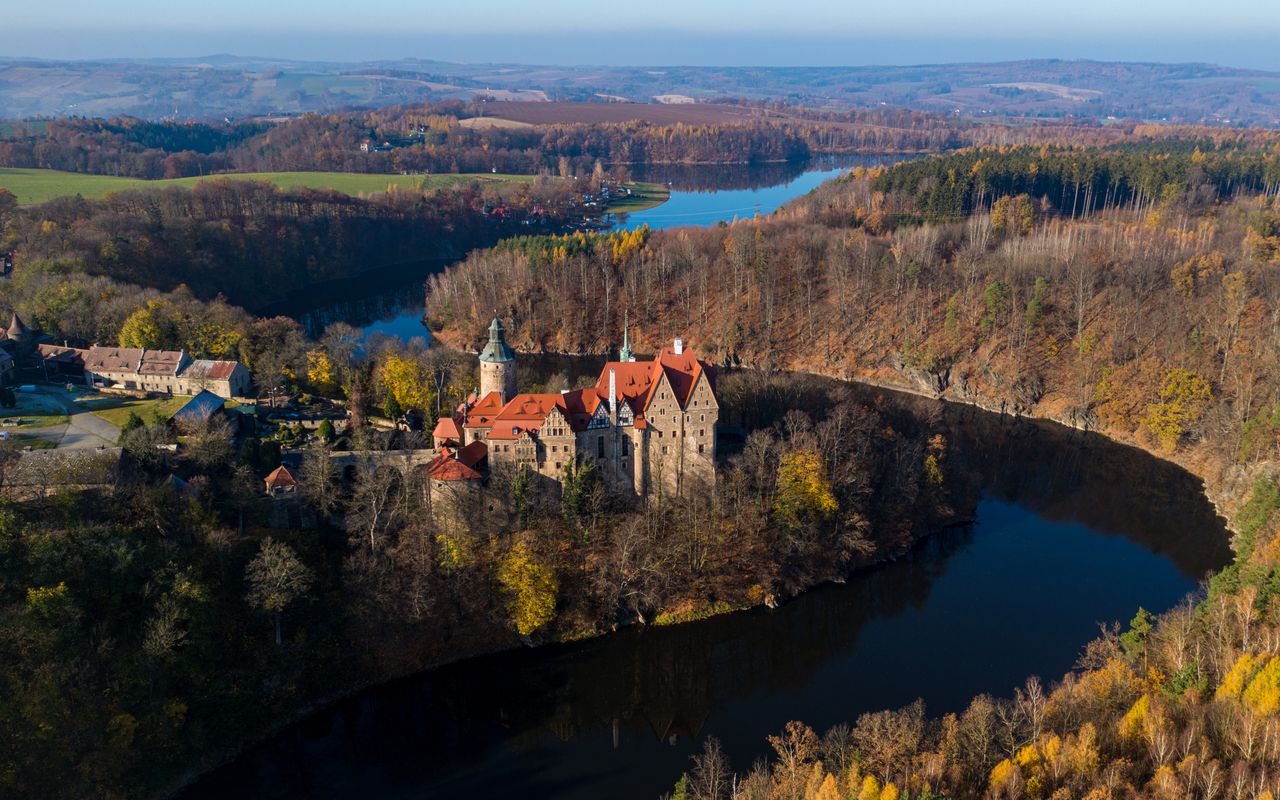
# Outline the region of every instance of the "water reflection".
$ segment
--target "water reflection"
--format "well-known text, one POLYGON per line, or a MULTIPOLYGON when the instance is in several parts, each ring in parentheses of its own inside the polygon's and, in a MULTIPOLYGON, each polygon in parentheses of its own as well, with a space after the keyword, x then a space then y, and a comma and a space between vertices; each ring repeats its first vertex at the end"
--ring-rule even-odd
MULTIPOLYGON (((625 226, 648 224, 655 228, 692 224, 711 224, 770 211, 853 165, 883 163, 896 160, 895 156, 857 156, 824 157, 801 163, 721 166, 701 165, 638 166, 631 171, 636 180, 671 183, 675 193, 671 201, 651 210, 626 216, 625 226)), ((311 336, 317 335, 332 322, 346 322, 370 334, 381 333, 406 339, 430 336, 421 319, 424 308, 424 279, 452 263, 447 260, 426 260, 371 270, 357 278, 318 285, 295 293, 289 300, 254 309, 259 316, 285 315, 299 320, 311 336)))
POLYGON ((914 157, 885 154, 851 155, 819 155, 807 161, 740 165, 719 165, 659 164, 637 165, 629 168, 631 178, 636 181, 666 184, 672 191, 701 193, 738 190, 756 190, 788 184, 803 174, 811 172, 827 172, 859 166, 874 166, 914 157))
MULTIPOLYGON (((1168 608, 1228 557, 1225 533, 1194 478, 1169 464, 1077 431, 952 407, 946 412, 958 490, 976 511, 976 524, 932 537, 908 557, 855 576, 847 585, 817 589, 775 611, 757 610, 680 627, 631 630, 580 644, 500 654, 470 661, 367 692, 296 726, 199 786, 189 797, 482 797, 651 798, 668 789, 709 734, 719 737, 737 769, 746 769, 765 749, 765 737, 796 717, 820 728, 923 696, 933 714, 959 709, 976 692, 1007 693, 1030 673, 1054 678, 1070 667, 1099 621, 1127 620, 1139 604, 1153 610, 1168 608)), ((866 398, 918 413, 938 413, 934 402, 865 389, 866 398)))

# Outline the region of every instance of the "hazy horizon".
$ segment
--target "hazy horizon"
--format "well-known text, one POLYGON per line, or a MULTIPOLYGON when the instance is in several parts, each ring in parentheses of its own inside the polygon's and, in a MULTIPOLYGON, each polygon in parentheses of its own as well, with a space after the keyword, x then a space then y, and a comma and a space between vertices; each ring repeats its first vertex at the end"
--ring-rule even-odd
POLYGON ((24 8, 21 19, 7 20, 4 56, 84 60, 103 58, 192 58, 218 53, 317 61, 357 61, 415 58, 468 63, 518 63, 572 66, 763 66, 774 67, 895 65, 1007 61, 1034 58, 1174 63, 1203 62, 1280 71, 1280 54, 1273 44, 1280 33, 1280 16, 1267 0, 1222 0, 1211 5, 1194 0, 1166 0, 1154 11, 1147 2, 1079 0, 1069 8, 993 0, 965 7, 939 0, 902 0, 888 7, 804 0, 772 5, 711 0, 696 4, 667 0, 605 8, 570 0, 547 0, 535 7, 516 0, 497 0, 465 7, 434 8, 409 0, 389 0, 361 10, 335 0, 279 0, 266 4, 252 0, 223 0, 217 7, 146 0, 53 0, 24 8))

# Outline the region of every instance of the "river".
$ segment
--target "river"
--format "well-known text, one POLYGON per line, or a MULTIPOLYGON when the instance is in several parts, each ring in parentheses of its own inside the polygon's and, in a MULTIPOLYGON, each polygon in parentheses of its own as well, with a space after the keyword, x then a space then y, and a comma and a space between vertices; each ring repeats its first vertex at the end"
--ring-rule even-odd
POLYGON ((975 693, 1007 695, 1030 674, 1054 680, 1070 668, 1101 622, 1127 621, 1140 605, 1157 612, 1172 607, 1230 558, 1225 530, 1193 476, 1166 462, 1092 434, 871 389, 861 389, 872 402, 903 404, 912 414, 943 414, 958 478, 977 513, 973 524, 932 535, 904 559, 866 570, 843 585, 821 587, 773 610, 758 609, 676 627, 632 629, 580 643, 519 650, 473 659, 365 692, 298 723, 201 782, 185 797, 324 798, 654 798, 670 788, 709 735, 719 738, 737 771, 767 753, 766 737, 796 718, 821 730, 865 712, 924 699, 931 715, 960 710, 975 693))
MULTIPOLYGON (((199 783, 186 798, 474 798, 478 797, 655 798, 670 787, 708 736, 718 737, 738 771, 767 753, 766 737, 796 718, 821 730, 870 710, 904 705, 922 696, 931 715, 960 710, 975 693, 1008 694, 1030 674, 1055 679, 1071 667, 1100 622, 1126 622, 1140 605, 1157 612, 1173 606, 1230 557, 1225 529, 1194 478, 1173 465, 1091 434, 865 388, 869 400, 900 404, 917 414, 945 414, 953 456, 961 461, 975 522, 930 537, 907 557, 857 574, 845 585, 818 588, 774 611, 759 609, 683 626, 627 630, 587 642, 514 651, 470 660, 362 693, 295 725, 199 783)), ((708 224, 769 211, 850 166, 846 163, 733 169, 671 168, 635 176, 670 184, 673 196, 665 205, 614 220, 618 227, 708 224)), ((368 336, 428 337, 422 322, 421 278, 444 264, 425 262, 301 310, 289 309, 314 331, 338 319, 357 326, 368 336)), ((598 371, 598 359, 543 357, 535 370, 543 377, 561 372, 569 384, 598 371)))

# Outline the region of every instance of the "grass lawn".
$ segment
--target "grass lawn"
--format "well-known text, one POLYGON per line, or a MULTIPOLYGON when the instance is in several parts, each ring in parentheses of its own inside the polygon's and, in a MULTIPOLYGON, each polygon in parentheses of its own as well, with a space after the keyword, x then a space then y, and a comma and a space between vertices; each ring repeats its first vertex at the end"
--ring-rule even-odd
POLYGON ((8 442, 12 447, 19 449, 24 449, 29 447, 34 450, 57 449, 57 443, 51 439, 36 435, 26 434, 18 434, 16 435, 11 435, 8 442))
POLYGON ((21 418, 21 426, 6 429, 15 434, 20 430, 49 427, 68 424, 68 416, 63 406, 55 399, 46 395, 16 392, 17 407, 9 409, 0 409, 0 418, 21 418))
POLYGON ((636 183, 626 187, 631 189, 631 195, 619 200, 610 203, 607 210, 612 213, 626 213, 647 210, 666 202, 669 198, 669 191, 665 185, 651 183, 636 183))
POLYGON ((88 409, 95 415, 118 427, 122 427, 131 413, 137 413, 145 422, 149 422, 156 412, 166 419, 185 405, 192 398, 180 396, 169 398, 139 399, 109 395, 91 395, 76 401, 88 409))
POLYGON ((0 168, 0 186, 15 194, 21 205, 40 203, 56 197, 79 194, 86 198, 97 199, 110 192, 122 190, 174 186, 189 188, 202 181, 220 179, 267 180, 281 187, 329 188, 351 195, 369 194, 387 191, 391 187, 432 191, 465 185, 474 181, 503 187, 533 181, 535 176, 482 173, 476 174, 397 175, 329 172, 283 172, 249 173, 163 180, 149 180, 65 172, 53 170, 17 168, 0 168))

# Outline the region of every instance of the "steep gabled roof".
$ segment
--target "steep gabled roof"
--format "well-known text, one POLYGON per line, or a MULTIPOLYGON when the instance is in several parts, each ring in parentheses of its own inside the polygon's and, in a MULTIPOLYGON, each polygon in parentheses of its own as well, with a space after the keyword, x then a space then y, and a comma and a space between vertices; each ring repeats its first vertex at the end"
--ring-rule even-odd
POLYGON ((454 456, 458 461, 471 468, 476 469, 487 457, 487 445, 479 441, 475 441, 459 449, 455 452, 454 456))
POLYGON ((663 348, 651 362, 609 362, 604 365, 595 388, 595 393, 607 401, 610 370, 614 372, 617 393, 620 399, 628 402, 636 413, 641 413, 648 408, 661 377, 665 376, 681 409, 686 406, 700 377, 708 374, 708 369, 687 346, 679 355, 671 348, 663 348))
POLYGON ((456 440, 461 442, 462 436, 458 421, 451 417, 441 417, 433 431, 433 437, 456 440))
POLYGON ((481 398, 467 411, 463 427, 489 427, 502 409, 503 405, 500 393, 495 391, 488 394, 481 398))
POLYGON ((686 406, 699 377, 704 373, 703 365, 690 348, 684 348, 680 354, 676 354, 672 348, 663 348, 655 359, 655 363, 659 365, 672 387, 673 392, 681 408, 686 406))
POLYGON ((265 478, 266 488, 275 489, 294 487, 299 483, 290 470, 282 464, 265 478))
POLYGON ((425 467, 428 476, 435 480, 448 481, 479 480, 483 477, 480 471, 480 466, 487 457, 488 446, 482 442, 474 442, 459 450, 453 451, 445 447, 439 455, 425 467))
POLYGON ((224 407, 226 400, 218 395, 204 389, 176 412, 172 415, 172 419, 178 422, 188 424, 203 423, 224 407))

